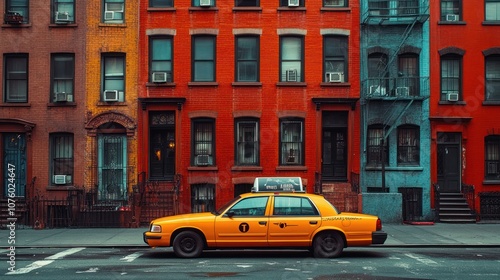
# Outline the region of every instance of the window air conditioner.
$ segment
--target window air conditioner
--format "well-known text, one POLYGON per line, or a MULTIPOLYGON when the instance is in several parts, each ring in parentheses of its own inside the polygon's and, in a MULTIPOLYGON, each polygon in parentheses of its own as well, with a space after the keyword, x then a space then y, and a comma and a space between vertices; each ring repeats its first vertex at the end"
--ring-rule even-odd
POLYGON ((212 5, 212 0, 200 0, 200 6, 205 7, 213 6, 212 5))
POLYGON ((295 69, 288 69, 290 70, 286 70, 286 81, 290 82, 291 81, 296 82, 297 80, 297 70, 295 69))
POLYGON ((459 15, 453 14, 447 14, 446 17, 446 21, 458 21, 459 19, 459 15))
POLYGON ((326 0, 325 3, 325 7, 343 7, 344 5, 344 0, 326 0))
POLYGON ((396 90, 396 95, 399 96, 409 96, 409 88, 407 87, 397 87, 396 90))
POLYGON ((55 21, 57 23, 66 23, 70 21, 69 13, 65 12, 56 12, 55 21))
POLYGON ((114 18, 114 16, 115 12, 113 11, 105 11, 104 19, 107 20, 113 20, 114 18))
POLYGON ((103 97, 104 101, 108 102, 113 101, 118 101, 119 97, 118 95, 118 91, 116 90, 105 90, 103 94, 104 95, 103 97))
POLYGON ((68 94, 64 92, 56 92, 54 95, 54 102, 73 102, 73 96, 72 94, 68 94))
POLYGON ((326 75, 326 81, 329 82, 344 82, 344 73, 342 72, 327 72, 326 75))
POLYGON ((210 165, 211 163, 211 156, 209 155, 198 155, 196 156, 195 165, 199 166, 203 166, 210 165))
POLYGON ((153 72, 152 75, 152 82, 155 83, 163 83, 171 81, 170 72, 153 72))
POLYGON ((377 96, 386 96, 387 94, 386 88, 385 87, 381 87, 380 85, 377 86, 373 85, 375 86, 370 86, 370 95, 377 96))
POLYGON ((446 100, 451 102, 455 102, 459 100, 459 94, 456 92, 452 92, 454 93, 447 93, 446 96, 446 100))
POLYGON ((5 23, 10 24, 22 24, 24 19, 23 18, 23 14, 22 16, 21 12, 15 11, 9 11, 4 15, 4 19, 5 23))
POLYGON ((288 6, 291 7, 295 7, 299 6, 299 0, 288 0, 288 6))
POLYGON ((57 185, 69 183, 68 181, 70 181, 68 177, 70 177, 71 176, 63 175, 54 175, 53 182, 54 180, 54 184, 59 184, 57 185))

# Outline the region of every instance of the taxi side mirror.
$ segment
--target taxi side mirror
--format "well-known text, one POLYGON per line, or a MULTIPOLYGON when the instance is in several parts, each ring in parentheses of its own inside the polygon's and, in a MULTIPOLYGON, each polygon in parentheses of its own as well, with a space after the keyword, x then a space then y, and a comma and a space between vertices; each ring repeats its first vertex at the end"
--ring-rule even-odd
POLYGON ((235 212, 233 211, 228 211, 225 215, 229 217, 230 218, 232 218, 235 214, 235 212))

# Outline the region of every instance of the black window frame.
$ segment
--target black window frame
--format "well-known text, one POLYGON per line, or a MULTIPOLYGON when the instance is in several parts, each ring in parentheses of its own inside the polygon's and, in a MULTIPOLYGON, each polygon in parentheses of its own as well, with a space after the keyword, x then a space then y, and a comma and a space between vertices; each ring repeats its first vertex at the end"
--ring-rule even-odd
POLYGON ((279 122, 279 166, 303 166, 305 163, 305 120, 302 118, 281 118, 279 122), (290 136, 288 132, 287 127, 288 125, 293 131, 293 125, 298 123, 300 131, 296 140, 290 131, 290 136))
MULTIPOLYGON (((382 154, 380 150, 381 145, 380 144, 384 137, 387 132, 388 128, 380 124, 373 124, 368 126, 367 130, 367 134, 366 141, 367 139, 367 144, 366 151, 367 149, 366 158, 367 166, 378 166, 382 165, 382 154), (372 136, 371 133, 373 131, 377 131, 378 133, 372 136)), ((388 166, 389 162, 389 147, 390 149, 388 138, 386 138, 383 144, 384 150, 385 148, 384 155, 384 165, 388 166)))
POLYGON ((440 101, 448 101, 448 94, 458 94, 458 100, 463 100, 462 87, 462 56, 457 54, 447 54, 442 56, 440 65, 441 69, 440 74, 440 85, 441 89, 440 93, 440 101), (453 68, 458 68, 457 70, 453 68))
MULTIPOLYGON (((21 23, 24 24, 28 24, 30 19, 30 0, 21 0, 26 2, 22 3, 18 4, 20 5, 14 5, 14 0, 6 0, 5 3, 5 14, 15 13, 21 15, 22 19, 21 23)), ((16 2, 19 2, 20 0, 16 0, 16 2)))
MULTIPOLYGON (((192 7, 204 7, 206 6, 201 6, 200 4, 200 0, 192 0, 191 3, 192 7)), ((215 7, 216 5, 216 0, 210 0, 210 6, 207 7, 215 7)))
POLYGON ((484 3, 485 21, 490 22, 490 21, 495 22, 499 22, 500 20, 500 14, 497 14, 495 19, 489 19, 487 18, 489 9, 490 10, 494 10, 492 8, 488 9, 488 3, 495 3, 495 4, 500 6, 500 0, 485 0, 484 3))
POLYGON ((3 98, 4 103, 28 103, 29 83, 29 54, 25 53, 17 53, 15 54, 4 54, 4 72, 3 98), (24 86, 24 92, 19 92, 18 98, 14 98, 13 93, 9 91, 11 87, 18 87, 20 86, 24 86), (14 61, 18 59, 24 60, 24 67, 21 62, 14 61), (14 85, 10 83, 16 83, 16 80, 20 85, 14 85), (22 67, 19 69, 12 69, 12 67, 22 67))
POLYGON ((50 181, 51 185, 62 185, 64 186, 73 183, 74 173, 74 133, 59 132, 61 133, 51 133, 49 137, 50 141, 50 174, 51 172, 50 181), (55 180, 57 175, 61 175, 65 176, 65 183, 56 184, 55 180))
POLYGON ((420 166, 420 127, 416 125, 400 125, 397 130, 397 162, 398 166, 420 166), (407 141, 409 137, 413 141, 407 141))
POLYGON ((235 0, 234 3, 234 7, 260 7, 260 0, 235 0))
POLYGON ((216 142, 215 119, 211 118, 194 118, 191 122, 192 127, 191 132, 191 138, 192 142, 191 151, 191 166, 215 166, 216 161, 215 152, 216 146, 216 142))
MULTIPOLYGON (((279 0, 280 6, 281 7, 289 7, 289 2, 289 0, 279 0)), ((290 6, 291 7, 305 7, 305 0, 299 0, 299 5, 297 6, 290 6)))
POLYGON ((500 101, 500 54, 493 54, 485 57, 485 101, 500 101), (491 66, 492 67, 496 68, 490 71, 491 66), (495 95, 492 97, 491 95, 495 95))
POLYGON ((280 48, 279 61, 280 65, 279 66, 280 71, 279 76, 279 82, 305 82, 305 66, 304 68, 305 63, 304 36, 294 35, 284 35, 279 37, 279 42, 280 48), (284 57, 285 53, 284 46, 286 40, 299 40, 300 44, 300 58, 286 59, 284 57), (294 70, 296 71, 295 76, 295 80, 292 79, 288 79, 289 75, 288 76, 287 71, 292 71, 294 70), (283 65, 289 63, 295 63, 299 62, 299 68, 301 69, 296 69, 296 67, 288 67, 283 65))
POLYGON ((118 95, 118 102, 124 102, 126 99, 126 53, 118 53, 112 52, 110 53, 102 53, 102 78, 101 101, 107 101, 104 98, 104 91, 109 90, 116 90, 118 95), (116 74, 110 75, 106 75, 108 59, 121 59, 123 67, 122 68, 122 75, 118 75, 121 73, 116 72, 116 74), (119 81, 122 80, 122 86, 117 88, 108 85, 113 81, 119 81))
POLYGON ((192 37, 192 58, 191 67, 192 71, 191 76, 192 74, 191 80, 194 82, 215 82, 216 80, 216 36, 212 35, 196 35, 192 37), (212 53, 211 58, 199 58, 197 54, 197 50, 198 44, 200 44, 199 40, 204 40, 202 39, 207 39, 211 40, 212 48, 213 49, 212 53), (207 63, 211 62, 212 64, 211 70, 212 72, 212 77, 202 78, 197 77, 197 69, 202 66, 198 64, 207 63))
POLYGON ((74 102, 75 92, 74 88, 75 82, 75 53, 52 53, 51 56, 51 73, 50 102, 57 102, 61 101, 68 102, 74 102), (58 59, 65 59, 70 62, 58 64, 58 59), (59 82, 66 84, 63 89, 58 86, 59 82), (66 98, 62 99, 56 95, 59 94, 63 94, 66 98), (69 85, 69 90, 68 87, 68 83, 69 85))
POLYGON ((51 23, 64 24, 72 24, 76 22, 76 15, 75 10, 76 10, 75 6, 76 6, 75 0, 67 0, 63 1, 59 0, 52 0, 52 12, 51 23), (63 13, 67 15, 67 19, 61 20, 57 20, 58 13, 63 13), (62 8, 59 6, 67 6, 72 6, 69 8, 62 8))
POLYGON ((440 20, 443 21, 461 21, 462 19, 462 0, 441 0, 440 5, 440 20), (450 7, 445 7, 448 6, 450 7))
POLYGON ((236 118, 235 121, 235 165, 240 166, 258 166, 260 163, 260 124, 259 119, 255 118, 236 118), (252 134, 250 139, 247 134, 250 129, 253 134, 252 134))
POLYGON ((485 157, 484 174, 484 178, 487 180, 500 180, 500 135, 489 135, 485 137, 485 152, 484 159, 485 157))
POLYGON ((174 7, 174 0, 149 0, 149 7, 154 8, 165 8, 174 7))
POLYGON ((126 1, 124 0, 102 0, 102 22, 106 24, 121 24, 125 23, 126 5, 126 1), (107 10, 107 4, 117 4, 119 3, 123 4, 122 5, 122 9, 120 10, 107 10), (108 13, 109 12, 113 12, 113 18, 111 19, 106 19, 106 13, 108 13), (115 12, 121 13, 121 18, 115 18, 114 13, 117 13, 115 12))
MULTIPOLYGON (((240 35, 235 37, 235 82, 260 82, 260 37, 256 35, 240 35), (244 48, 240 44, 242 40, 249 40, 249 39, 253 40, 255 44, 255 52, 252 57, 241 57, 244 53, 252 55, 252 51, 243 52, 239 50, 244 48), (244 69, 248 69, 248 67, 242 67, 245 65, 249 65, 254 67, 255 71, 253 79, 242 79, 241 76, 242 71, 239 70, 244 69)), ((244 76, 250 76, 249 74, 244 76)), ((248 70, 244 73, 249 72, 248 70)))
MULTIPOLYGON (((149 76, 149 82, 153 82, 153 72, 165 72, 166 82, 169 83, 173 82, 173 66, 174 68, 173 57, 174 52, 173 49, 174 45, 172 36, 162 35, 156 36, 149 36, 149 65, 148 67, 150 75, 149 76), (156 40, 167 40, 171 46, 162 46, 165 47, 169 47, 170 49, 169 55, 171 59, 155 59, 155 52, 154 48, 156 40), (160 67, 157 70, 155 64, 163 63, 170 64, 169 67, 160 67)), ((168 53, 168 51, 164 51, 164 53, 168 53)))
POLYGON ((349 55, 349 36, 339 35, 328 35, 323 37, 323 76, 325 82, 329 82, 327 73, 342 73, 342 83, 348 82, 348 67, 349 63, 348 59, 349 55), (338 64, 342 64, 342 66, 338 68, 338 64))
POLYGON ((348 7, 349 1, 350 0, 323 0, 323 7, 328 8, 341 8, 348 7), (335 2, 339 2, 339 4, 334 4, 332 3, 337 3, 335 2), (332 4, 327 3, 327 2, 331 2, 332 4), (343 3, 340 3, 341 2, 343 3))

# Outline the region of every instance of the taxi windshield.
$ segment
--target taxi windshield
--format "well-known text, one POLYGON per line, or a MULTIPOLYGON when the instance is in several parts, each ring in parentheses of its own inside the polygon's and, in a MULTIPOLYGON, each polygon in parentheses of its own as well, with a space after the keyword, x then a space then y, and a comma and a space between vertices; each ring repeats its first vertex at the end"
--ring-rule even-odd
POLYGON ((237 196, 220 207, 217 211, 211 213, 218 215, 219 215, 223 212, 231 205, 237 200, 240 199, 240 196, 237 196))

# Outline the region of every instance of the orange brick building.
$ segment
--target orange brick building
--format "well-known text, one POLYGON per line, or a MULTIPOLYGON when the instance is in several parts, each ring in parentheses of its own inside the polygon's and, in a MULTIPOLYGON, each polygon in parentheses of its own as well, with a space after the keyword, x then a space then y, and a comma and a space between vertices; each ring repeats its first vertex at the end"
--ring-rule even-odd
POLYGON ((215 209, 241 192, 249 192, 255 176, 301 176, 309 193, 323 188, 323 193, 336 192, 338 197, 331 196, 342 210, 357 210, 357 205, 356 192, 352 193, 352 185, 357 183, 359 171, 359 4, 355 1, 338 1, 325 7, 321 1, 298 1, 298 6, 289 6, 288 1, 200 1, 178 0, 173 7, 171 1, 150 1, 140 0, 138 107, 137 150, 139 185, 161 196, 172 191, 175 198, 172 212, 195 212, 215 209))

